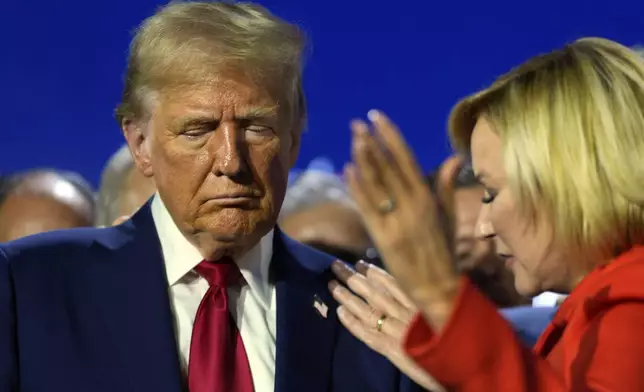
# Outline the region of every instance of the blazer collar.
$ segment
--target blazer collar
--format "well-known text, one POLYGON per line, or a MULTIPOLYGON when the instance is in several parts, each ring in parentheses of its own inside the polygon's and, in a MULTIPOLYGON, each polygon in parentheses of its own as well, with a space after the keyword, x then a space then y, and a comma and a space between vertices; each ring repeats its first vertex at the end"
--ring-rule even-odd
POLYGON ((90 248, 92 283, 85 299, 92 307, 100 310, 97 314, 103 326, 102 339, 108 339, 114 350, 115 366, 123 372, 118 375, 128 381, 132 390, 153 390, 157 392, 177 392, 183 389, 183 385, 178 351, 174 329, 174 324, 160 244, 155 230, 149 202, 127 222, 119 226, 102 230, 100 238, 90 248))
POLYGON ((337 304, 330 295, 327 285, 331 277, 330 268, 332 258, 294 241, 276 228, 273 262, 271 272, 276 283, 277 295, 277 329, 276 392, 325 392, 330 390, 333 357, 336 336, 339 324, 336 313, 337 304))

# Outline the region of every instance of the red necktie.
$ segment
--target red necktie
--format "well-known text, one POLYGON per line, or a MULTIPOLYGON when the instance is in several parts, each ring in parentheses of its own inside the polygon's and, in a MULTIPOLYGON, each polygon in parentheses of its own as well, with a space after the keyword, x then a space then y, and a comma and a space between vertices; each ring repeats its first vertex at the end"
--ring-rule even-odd
POLYGON ((188 369, 189 392, 254 392, 251 372, 246 352, 237 326, 229 311, 227 286, 238 283, 241 277, 238 267, 231 259, 225 259, 218 262, 203 261, 196 267, 196 271, 207 280, 210 286, 199 306, 193 328, 188 369))

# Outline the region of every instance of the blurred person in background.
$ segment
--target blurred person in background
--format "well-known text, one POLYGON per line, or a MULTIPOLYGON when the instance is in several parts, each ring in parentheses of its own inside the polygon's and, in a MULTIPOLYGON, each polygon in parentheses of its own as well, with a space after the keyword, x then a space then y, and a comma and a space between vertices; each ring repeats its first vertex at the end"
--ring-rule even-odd
POLYGON ((97 202, 96 226, 108 226, 132 215, 153 195, 156 189, 153 178, 144 176, 137 168, 127 145, 124 145, 109 159, 102 173, 97 202))
MULTIPOLYGON (((475 176, 470 164, 464 164, 455 181, 454 203, 455 221, 455 242, 456 266, 459 272, 465 273, 475 285, 493 301, 498 307, 502 308, 528 304, 530 300, 518 294, 514 286, 514 278, 512 273, 505 265, 505 261, 497 255, 494 245, 491 241, 482 241, 476 237, 476 224, 481 206, 481 201, 485 196, 485 190, 475 176)), ((437 172, 433 172, 426 176, 429 185, 435 192, 437 172)))
MULTIPOLYGON (((537 56, 499 78, 491 86, 458 102, 450 117, 450 136, 455 147, 472 157, 473 168, 486 190, 477 225, 478 236, 494 241, 498 252, 514 270, 516 291, 529 297, 547 291, 570 293, 532 350, 526 349, 495 307, 455 270, 450 238, 441 235, 440 206, 453 217, 454 183, 461 161, 450 163, 439 180, 438 198, 427 191, 414 158, 396 127, 382 113, 370 113, 376 135, 384 143, 377 143, 363 121, 354 126, 353 163, 345 172, 352 195, 387 266, 420 312, 410 321, 388 311, 390 298, 364 284, 366 278, 355 273, 343 280, 367 302, 356 303, 355 298, 342 292, 340 320, 362 340, 373 339, 374 329, 383 334, 403 329, 405 352, 422 368, 443 384, 460 391, 644 391, 644 284, 644 170, 642 154, 644 147, 644 63, 635 52, 615 42, 598 38, 584 38, 544 55, 537 56)), ((340 285, 331 285, 337 299, 340 285)))
POLYGON ((93 191, 90 185, 78 174, 48 169, 22 172, 7 176, 0 187, 0 242, 6 242, 31 235, 58 229, 64 229, 91 226, 95 216, 95 204, 93 191))
POLYGON ((275 229, 286 190, 289 172, 296 161, 307 115, 302 80, 305 36, 296 25, 286 22, 259 5, 239 2, 171 2, 141 24, 130 47, 123 95, 116 114, 138 169, 156 182, 157 194, 126 222, 113 227, 51 232, 0 245, 0 391, 104 392, 125 391, 181 392, 294 392, 311 391, 348 392, 363 391, 408 392, 420 390, 385 359, 350 334, 337 320, 336 304, 327 289, 333 257, 296 242, 275 229))
POLYGON ((360 259, 364 258, 372 245, 360 216, 352 202, 342 178, 333 172, 333 167, 327 168, 316 167, 316 162, 312 162, 307 169, 297 174, 287 189, 279 220, 279 226, 286 234, 298 241, 350 263, 354 263, 360 259))

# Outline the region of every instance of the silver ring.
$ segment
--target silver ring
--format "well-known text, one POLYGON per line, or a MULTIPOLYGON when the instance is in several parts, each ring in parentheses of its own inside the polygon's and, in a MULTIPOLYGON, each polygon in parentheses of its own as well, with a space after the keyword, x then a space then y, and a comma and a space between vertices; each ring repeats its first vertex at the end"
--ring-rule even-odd
POLYGON ((395 209, 395 204, 393 200, 391 199, 387 199, 382 201, 381 201, 378 206, 378 210, 383 214, 387 214, 391 212, 395 209))
POLYGON ((376 323, 376 329, 378 332, 382 332, 382 330, 384 323, 387 318, 387 316, 383 314, 383 315, 380 316, 376 323))

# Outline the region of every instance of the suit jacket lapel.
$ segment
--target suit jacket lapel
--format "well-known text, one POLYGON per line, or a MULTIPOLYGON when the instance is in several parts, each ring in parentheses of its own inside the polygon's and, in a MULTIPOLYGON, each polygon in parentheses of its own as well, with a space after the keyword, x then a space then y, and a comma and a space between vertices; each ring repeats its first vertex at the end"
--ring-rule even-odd
POLYGON ((338 325, 336 311, 337 305, 328 291, 327 283, 331 277, 329 257, 314 251, 290 239, 276 229, 271 272, 276 285, 277 295, 277 326, 276 383, 275 392, 327 392, 332 378, 332 364, 335 341, 338 325), (326 316, 322 315, 326 306, 326 316))
POLYGON ((136 391, 177 392, 182 389, 181 371, 180 367, 165 269, 159 241, 156 232, 148 203, 130 221, 118 227, 105 231, 110 236, 103 241, 97 241, 91 250, 101 260, 97 265, 100 276, 89 299, 98 307, 102 308, 103 323, 105 327, 105 339, 110 339, 121 365, 122 373, 114 376, 130 378, 131 389, 136 391))

